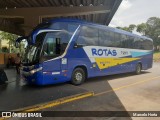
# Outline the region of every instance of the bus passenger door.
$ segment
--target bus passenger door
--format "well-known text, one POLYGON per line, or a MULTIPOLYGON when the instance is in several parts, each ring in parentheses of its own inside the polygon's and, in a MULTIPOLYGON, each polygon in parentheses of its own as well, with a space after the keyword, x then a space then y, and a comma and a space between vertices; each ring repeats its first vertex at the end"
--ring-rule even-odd
POLYGON ((61 58, 58 57, 61 55, 60 48, 61 50, 60 45, 60 40, 62 39, 55 37, 55 34, 51 32, 47 32, 45 37, 44 42, 42 53, 42 58, 41 58, 43 62, 43 80, 44 84, 51 84, 60 82, 60 81, 59 77, 60 79, 61 69, 61 58))

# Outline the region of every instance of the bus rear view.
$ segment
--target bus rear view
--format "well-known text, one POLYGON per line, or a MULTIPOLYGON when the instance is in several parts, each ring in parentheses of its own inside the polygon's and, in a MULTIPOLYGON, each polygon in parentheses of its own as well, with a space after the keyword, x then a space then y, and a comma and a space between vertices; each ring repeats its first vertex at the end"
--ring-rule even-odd
POLYGON ((35 84, 40 85, 53 84, 71 81, 73 84, 78 85, 84 82, 87 78, 99 76, 104 76, 114 74, 124 73, 129 72, 135 72, 140 75, 141 70, 146 70, 152 67, 153 55, 153 43, 151 39, 132 34, 124 31, 118 30, 104 26, 85 22, 84 21, 69 19, 56 19, 39 25, 33 30, 29 36, 20 38, 15 42, 17 43, 26 38, 28 43, 26 50, 23 62, 22 63, 22 69, 21 73, 23 77, 28 84, 35 84))

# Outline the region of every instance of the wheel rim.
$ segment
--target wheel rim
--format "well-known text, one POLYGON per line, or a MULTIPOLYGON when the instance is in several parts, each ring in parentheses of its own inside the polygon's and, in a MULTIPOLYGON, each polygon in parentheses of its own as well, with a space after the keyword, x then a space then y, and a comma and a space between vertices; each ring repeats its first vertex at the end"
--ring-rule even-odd
POLYGON ((81 81, 83 77, 82 73, 78 72, 75 74, 75 80, 77 81, 81 81))
POLYGON ((137 71, 139 74, 141 70, 141 68, 138 64, 137 71))

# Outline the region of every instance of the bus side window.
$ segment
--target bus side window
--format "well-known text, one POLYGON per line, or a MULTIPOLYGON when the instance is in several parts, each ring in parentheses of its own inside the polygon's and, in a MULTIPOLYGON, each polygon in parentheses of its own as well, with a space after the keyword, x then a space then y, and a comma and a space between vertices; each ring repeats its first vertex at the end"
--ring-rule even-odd
POLYGON ((79 48, 79 47, 90 46, 98 46, 98 29, 97 29, 93 27, 83 26, 81 29, 80 35, 79 36, 75 44, 75 46, 79 48))
POLYGON ((145 40, 140 38, 139 41, 139 49, 145 50, 144 41, 145 40))
POLYGON ((126 35, 121 35, 121 47, 124 48, 133 48, 133 45, 134 37, 126 35))
POLYGON ((47 38, 46 42, 43 49, 43 55, 45 56, 49 56, 57 54, 56 53, 56 49, 55 51, 56 46, 55 48, 56 44, 56 41, 52 38, 47 38))
POLYGON ((128 46, 127 48, 133 48, 134 44, 133 46, 134 41, 134 37, 130 36, 129 35, 128 46))
POLYGON ((127 42, 128 36, 127 35, 123 35, 122 33, 121 38, 121 47, 123 48, 127 48, 127 42))
POLYGON ((122 40, 121 36, 122 38, 121 34, 118 33, 114 33, 114 39, 113 46, 116 47, 121 47, 121 38, 122 40))
POLYGON ((143 45, 145 49, 146 50, 153 50, 153 45, 152 41, 144 39, 146 40, 143 41, 143 45))
POLYGON ((134 38, 133 49, 144 49, 143 44, 143 39, 136 37, 134 38))
POLYGON ((112 36, 110 31, 103 30, 99 30, 99 45, 102 46, 109 47, 113 46, 113 41, 112 43, 113 37, 114 36, 112 36))

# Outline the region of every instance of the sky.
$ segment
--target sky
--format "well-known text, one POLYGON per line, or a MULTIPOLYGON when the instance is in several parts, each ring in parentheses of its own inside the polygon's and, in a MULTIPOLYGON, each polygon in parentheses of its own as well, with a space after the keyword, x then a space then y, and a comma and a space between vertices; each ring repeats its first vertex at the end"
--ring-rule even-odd
POLYGON ((117 27, 117 26, 121 27, 128 26, 131 24, 135 24, 136 25, 141 23, 145 23, 146 22, 148 18, 153 17, 160 17, 160 0, 123 0, 120 6, 114 16, 110 24, 108 25, 112 27, 117 27))

